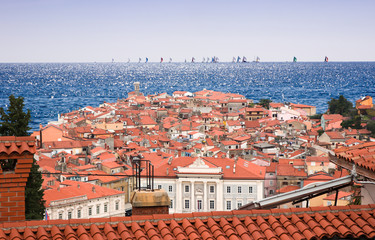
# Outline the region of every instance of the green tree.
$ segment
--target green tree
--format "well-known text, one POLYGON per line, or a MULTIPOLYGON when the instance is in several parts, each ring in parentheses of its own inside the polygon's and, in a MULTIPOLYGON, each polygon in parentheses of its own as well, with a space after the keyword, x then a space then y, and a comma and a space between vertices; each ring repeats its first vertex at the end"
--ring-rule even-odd
POLYGON ((270 103, 273 101, 269 99, 260 99, 259 104, 260 105, 265 108, 268 109, 270 108, 270 103))
POLYGON ((17 98, 13 95, 9 95, 9 106, 6 112, 1 106, 0 111, 0 135, 5 136, 24 136, 28 135, 28 131, 31 129, 28 125, 31 117, 30 109, 25 113, 23 110, 24 105, 23 101, 23 97, 19 97, 17 98))
POLYGON ((25 216, 27 220, 42 220, 45 212, 45 199, 43 201, 44 191, 41 187, 43 182, 42 176, 38 169, 38 165, 36 164, 36 160, 34 159, 26 186, 25 193, 25 216))
POLYGON ((330 98, 332 99, 328 102, 329 107, 328 105, 329 113, 332 114, 340 114, 344 116, 347 116, 352 112, 353 108, 353 104, 349 101, 342 95, 341 96, 340 94, 339 99, 330 98))
POLYGON ((347 128, 360 129, 362 128, 361 124, 362 120, 361 121, 361 116, 357 115, 356 115, 350 119, 346 120, 344 120, 341 124, 342 127, 347 129, 347 128))
POLYGON ((367 127, 367 130, 371 131, 373 137, 374 136, 375 138, 375 121, 369 121, 367 124, 366 129, 367 127))
MULTIPOLYGON (((12 94, 9 98, 9 106, 6 112, 1 106, 0 111, 0 125, 0 135, 5 136, 28 136, 28 131, 32 128, 28 127, 31 116, 30 110, 27 110, 26 114, 23 110, 24 106, 23 97, 16 98, 12 94)), ((41 174, 38 170, 38 166, 34 158, 33 162, 25 189, 25 213, 26 219, 43 219, 45 209, 43 197, 44 191, 42 188, 43 179, 41 174)))
POLYGON ((325 130, 321 129, 317 131, 320 137, 324 132, 324 131, 325 130))

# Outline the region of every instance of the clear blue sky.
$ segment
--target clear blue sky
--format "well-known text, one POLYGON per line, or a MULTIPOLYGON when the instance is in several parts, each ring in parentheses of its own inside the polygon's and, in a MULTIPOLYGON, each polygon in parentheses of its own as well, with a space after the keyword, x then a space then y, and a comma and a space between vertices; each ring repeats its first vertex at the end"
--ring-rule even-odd
POLYGON ((231 61, 233 56, 245 56, 251 61, 258 55, 262 61, 291 61, 294 55, 301 61, 323 61, 325 55, 332 61, 375 61, 375 0, 321 0, 307 1, 301 0, 289 1, 271 0, 267 1, 192 0, 188 1, 176 0, 165 1, 145 0, 134 1, 116 0, 0 0, 0 62, 109 62, 113 58, 117 61, 125 61, 129 58, 133 61, 147 57, 152 61, 159 61, 161 56, 168 60, 171 56, 174 61, 190 60, 194 56, 199 62, 204 57, 218 56, 221 61, 231 61))

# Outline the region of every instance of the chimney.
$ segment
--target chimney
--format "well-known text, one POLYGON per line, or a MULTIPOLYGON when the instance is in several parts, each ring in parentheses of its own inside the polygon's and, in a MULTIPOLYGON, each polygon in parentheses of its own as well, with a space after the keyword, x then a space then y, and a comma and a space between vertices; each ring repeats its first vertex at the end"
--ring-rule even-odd
POLYGON ((6 222, 25 221, 25 187, 33 161, 33 156, 36 152, 35 139, 34 137, 17 137, 11 136, 9 137, 0 137, 0 163, 8 163, 6 168, 0 168, 0 204, 2 209, 0 213, 0 222, 6 222))
POLYGON ((166 191, 162 189, 155 190, 136 190, 132 192, 130 201, 132 205, 132 215, 142 215, 165 214, 169 214, 170 199, 166 191))

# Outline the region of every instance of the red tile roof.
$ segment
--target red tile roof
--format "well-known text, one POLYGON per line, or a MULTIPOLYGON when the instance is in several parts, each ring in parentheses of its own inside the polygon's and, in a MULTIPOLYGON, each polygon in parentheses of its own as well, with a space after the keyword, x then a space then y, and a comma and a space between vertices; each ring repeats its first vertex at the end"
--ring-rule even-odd
POLYGON ((342 238, 375 238, 375 205, 362 206, 322 207, 294 209, 250 210, 241 210, 217 212, 195 213, 176 214, 123 217, 59 220, 16 222, 0 224, 0 238, 6 240, 18 240, 35 239, 39 240, 60 239, 94 239, 98 240, 105 239, 111 240, 126 239, 213 239, 303 239, 342 238))
POLYGON ((345 137, 341 134, 343 133, 332 131, 334 132, 326 132, 326 133, 329 137, 331 139, 345 139, 345 137))
POLYGON ((354 163, 356 165, 364 168, 372 172, 375 172, 375 142, 365 142, 367 143, 359 144, 354 146, 348 147, 342 147, 334 150, 336 154, 336 158, 337 157, 352 164, 354 163))
MULTIPOLYGON (((61 185, 68 185, 65 187, 58 188, 46 190, 45 189, 43 198, 46 202, 47 208, 52 201, 53 201, 86 195, 88 199, 94 199, 107 196, 111 196, 119 194, 123 194, 124 192, 95 185, 89 183, 81 182, 67 180, 63 182, 62 181, 61 185)), ((1 234, 0 237, 1 239, 1 234)))
POLYGON ((0 154, 6 153, 4 154, 9 155, 10 155, 14 153, 21 154, 27 152, 33 155, 36 151, 35 142, 35 137, 23 137, 7 136, 3 136, 5 137, 0 137, 0 154))

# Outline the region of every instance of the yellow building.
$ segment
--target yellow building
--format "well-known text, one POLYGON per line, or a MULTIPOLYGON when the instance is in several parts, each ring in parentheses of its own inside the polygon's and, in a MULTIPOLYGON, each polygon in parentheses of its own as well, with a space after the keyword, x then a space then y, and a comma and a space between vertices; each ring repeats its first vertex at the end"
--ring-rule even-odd
MULTIPOLYGON (((354 193, 350 192, 339 191, 337 199, 337 206, 347 206, 350 202, 350 200, 353 194, 354 193)), ((336 193, 329 195, 323 199, 323 202, 324 206, 333 206, 335 203, 336 193)))
POLYGON ((373 101, 372 97, 368 96, 366 96, 356 101, 356 109, 358 110, 358 114, 365 113, 367 109, 372 109, 373 107, 373 101))

